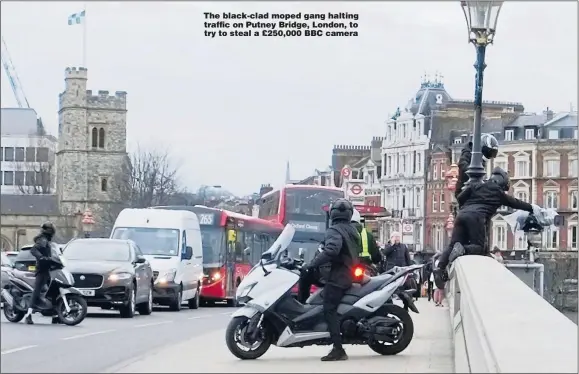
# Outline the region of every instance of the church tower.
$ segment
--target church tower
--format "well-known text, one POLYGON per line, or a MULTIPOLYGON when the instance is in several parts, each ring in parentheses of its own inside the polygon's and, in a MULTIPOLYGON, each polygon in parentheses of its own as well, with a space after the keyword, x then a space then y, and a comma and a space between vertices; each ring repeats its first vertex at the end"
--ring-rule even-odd
POLYGON ((56 157, 57 167, 57 194, 59 199, 61 212, 65 214, 72 214, 83 211, 88 208, 92 210, 98 227, 103 212, 111 204, 120 202, 120 190, 118 183, 127 161, 126 144, 126 92, 117 91, 113 97, 108 91, 99 91, 95 96, 87 87, 87 68, 67 68, 65 72, 65 90, 59 96, 59 143, 56 157))

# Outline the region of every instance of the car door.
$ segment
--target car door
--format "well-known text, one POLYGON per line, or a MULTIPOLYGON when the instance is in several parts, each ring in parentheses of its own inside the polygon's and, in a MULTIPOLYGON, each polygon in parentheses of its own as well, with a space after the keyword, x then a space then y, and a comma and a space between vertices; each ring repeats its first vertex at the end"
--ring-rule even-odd
POLYGON ((191 285, 192 279, 192 264, 191 259, 187 259, 183 257, 186 252, 186 248, 188 245, 188 239, 187 235, 186 230, 182 230, 182 242, 180 267, 181 269, 181 281, 183 285, 183 301, 192 298, 192 289, 191 285))
POLYGON ((143 288, 143 268, 144 268, 142 263, 136 263, 137 255, 134 245, 131 243, 129 244, 130 250, 131 261, 134 267, 135 274, 137 287, 136 292, 136 300, 138 304, 142 301, 144 293, 143 288))
MULTIPOLYGON (((150 289, 152 286, 152 277, 153 279, 151 264, 147 261, 144 263, 138 264, 136 265, 141 265, 137 267, 138 271, 139 292, 142 293, 143 300, 147 301, 150 289)), ((140 249, 137 244, 133 244, 133 246, 136 258, 144 257, 144 255, 140 249)))

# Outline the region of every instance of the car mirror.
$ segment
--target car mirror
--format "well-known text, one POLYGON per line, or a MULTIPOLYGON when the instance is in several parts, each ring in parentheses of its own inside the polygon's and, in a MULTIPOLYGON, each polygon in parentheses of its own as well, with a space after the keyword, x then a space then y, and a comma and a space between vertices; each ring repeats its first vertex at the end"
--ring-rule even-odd
POLYGON ((191 246, 188 246, 185 248, 185 252, 182 257, 183 260, 189 260, 191 259, 193 254, 193 250, 191 246))
POLYGON ((135 261, 136 264, 139 264, 146 263, 146 258, 141 256, 138 256, 135 261))

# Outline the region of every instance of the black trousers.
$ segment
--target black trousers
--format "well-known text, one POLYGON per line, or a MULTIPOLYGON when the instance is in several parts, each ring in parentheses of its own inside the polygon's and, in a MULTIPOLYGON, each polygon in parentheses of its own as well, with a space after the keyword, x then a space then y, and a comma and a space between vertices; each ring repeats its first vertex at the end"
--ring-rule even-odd
POLYGON ((465 248, 467 254, 476 254, 470 251, 482 252, 486 246, 487 227, 487 223, 484 216, 475 212, 466 211, 459 211, 455 220, 452 234, 449 245, 443 252, 440 257, 439 268, 443 269, 448 267, 449 257, 455 244, 460 242, 465 248))
POLYGON ((432 299, 433 295, 433 282, 429 280, 427 282, 427 291, 428 301, 430 301, 432 299))
POLYGON ((41 291, 45 284, 49 282, 50 276, 49 272, 37 272, 35 276, 34 288, 32 294, 31 300, 29 308, 38 308, 39 306, 41 291))
POLYGON ((297 298, 300 303, 305 303, 310 296, 310 292, 312 285, 319 283, 318 276, 318 272, 312 269, 311 269, 306 272, 302 273, 298 282, 298 293, 297 298))
POLYGON ((337 286, 332 284, 326 284, 323 293, 323 311, 325 320, 328 326, 328 329, 334 348, 338 349, 342 349, 342 342, 340 328, 340 319, 339 321, 337 310, 341 300, 345 294, 346 289, 337 286))

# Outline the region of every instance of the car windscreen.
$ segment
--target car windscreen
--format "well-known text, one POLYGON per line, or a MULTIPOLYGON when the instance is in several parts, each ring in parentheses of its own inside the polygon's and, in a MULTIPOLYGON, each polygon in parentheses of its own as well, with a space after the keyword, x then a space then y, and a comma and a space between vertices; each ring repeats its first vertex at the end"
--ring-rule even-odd
MULTIPOLYGON (((165 256, 177 256, 180 254, 179 239, 179 229, 155 228, 129 227, 116 227, 113 233, 112 239, 128 239, 134 241, 139 247, 144 255, 165 256)), ((66 250, 68 252, 68 246, 66 250)))
POLYGON ((63 255, 64 259, 71 260, 94 261, 129 261, 131 257, 128 243, 123 242, 100 240, 92 240, 79 240, 71 242, 67 247, 63 255))

